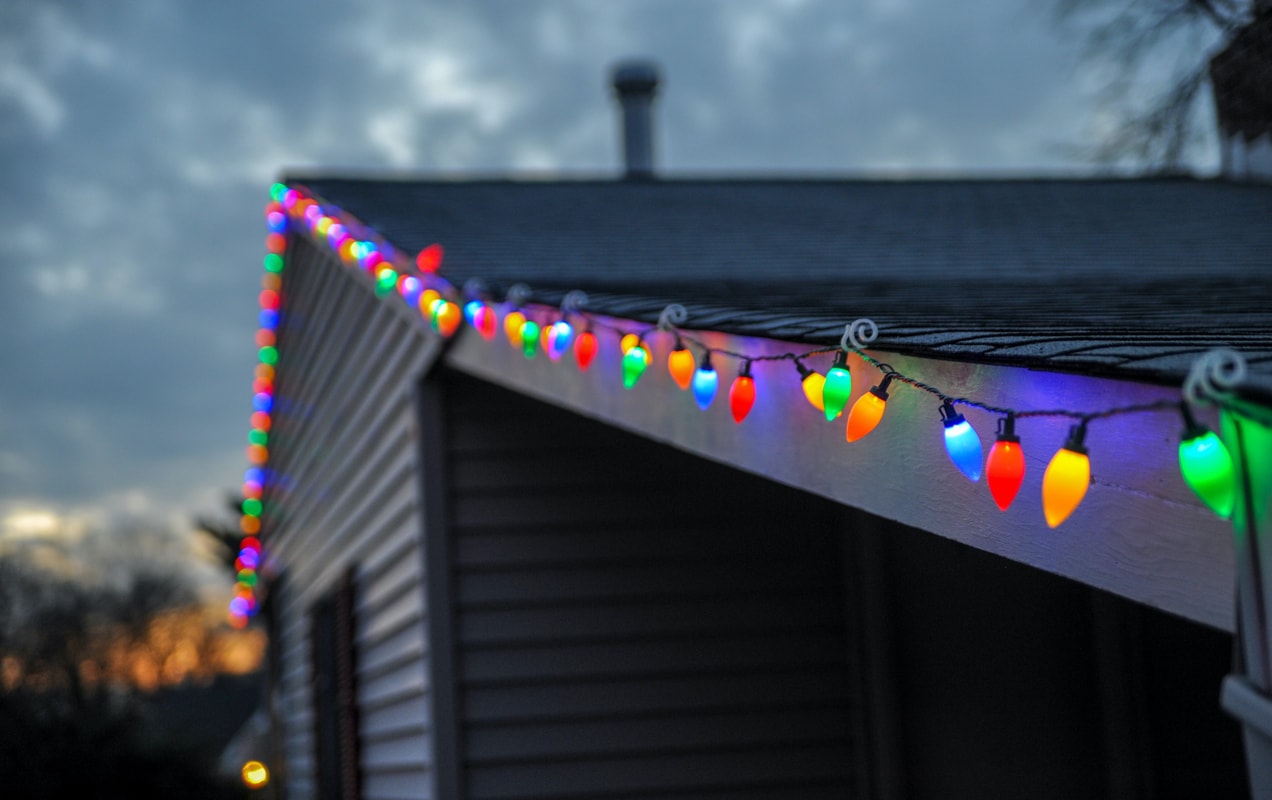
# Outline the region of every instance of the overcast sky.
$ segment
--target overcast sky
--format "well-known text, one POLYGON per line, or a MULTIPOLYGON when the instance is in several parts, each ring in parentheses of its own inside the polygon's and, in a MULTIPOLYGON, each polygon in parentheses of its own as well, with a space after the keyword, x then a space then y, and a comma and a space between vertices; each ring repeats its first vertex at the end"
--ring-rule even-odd
MULTIPOLYGON (((621 57, 648 56, 659 62, 665 79, 656 113, 657 167, 665 173, 1083 173, 1090 169, 1074 151, 1113 122, 1097 101, 1102 69, 1079 61, 1077 43, 1053 26, 1044 4, 991 0, 728 0, 486 0, 482 2, 235 0, 213 2, 0 0, 0 485, 0 534, 35 533, 64 519, 123 514, 185 518, 219 509, 221 495, 239 487, 244 469, 267 188, 287 168, 421 169, 431 172, 618 172, 618 134, 605 73, 621 57)), ((1203 151, 1193 166, 1214 168, 1203 151)))

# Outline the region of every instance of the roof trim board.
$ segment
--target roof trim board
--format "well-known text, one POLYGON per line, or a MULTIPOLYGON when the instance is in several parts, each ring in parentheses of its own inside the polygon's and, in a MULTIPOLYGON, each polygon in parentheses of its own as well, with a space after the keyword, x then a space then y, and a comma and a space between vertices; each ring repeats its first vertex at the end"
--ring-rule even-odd
MULTIPOLYGON (((849 446, 805 405, 793 413, 784 399, 773 402, 742 430, 720 409, 711 422, 689 401, 650 402, 648 391, 678 392, 650 378, 626 394, 598 376, 619 374, 612 348, 587 375, 543 358, 529 361, 507 347, 487 343, 466 327, 453 342, 445 360, 457 368, 687 450, 859 508, 1124 595, 1220 628, 1231 630, 1232 556, 1225 525, 1197 503, 1180 481, 1170 453, 1178 441, 1178 414, 1131 414, 1100 425, 1117 430, 1102 443, 1094 430, 1089 443, 1100 452, 1096 468, 1096 488, 1078 512, 1086 521, 1051 532, 1042 526, 1036 495, 1001 515, 983 490, 953 474, 939 443, 934 404, 921 392, 903 392, 890 402, 887 425, 914 428, 901 436, 875 436, 849 446), (1167 456, 1146 466, 1141 456, 1155 446, 1167 456)), ((1027 394, 1032 408, 1078 408, 1098 399, 1100 407, 1177 402, 1175 391, 1142 383, 888 353, 880 355, 902 373, 922 375, 928 383, 949 386, 992 406, 1020 407, 1019 394, 1027 394)), ((792 344, 774 339, 707 332, 701 334, 712 348, 758 355, 791 352, 792 344)), ((789 363, 756 362, 757 381, 773 394, 792 381, 789 363)), ((1025 442, 1063 442, 1066 420, 1036 418, 1025 442)), ((351 229, 376 238, 396 264, 405 258, 375 233, 344 214, 351 229)), ((1035 481, 1054 444, 1030 452, 1035 481)), ((854 353, 852 368, 859 376, 871 375, 872 359, 854 353)), ((650 337, 658 361, 665 360, 668 336, 650 337)), ((421 326, 424 319, 403 303, 387 302, 421 326)), ((375 280, 362 269, 351 273, 371 288, 375 280)), ((992 420, 978 419, 979 430, 993 430, 992 420)), ((342 264, 330 252, 323 263, 342 264)))

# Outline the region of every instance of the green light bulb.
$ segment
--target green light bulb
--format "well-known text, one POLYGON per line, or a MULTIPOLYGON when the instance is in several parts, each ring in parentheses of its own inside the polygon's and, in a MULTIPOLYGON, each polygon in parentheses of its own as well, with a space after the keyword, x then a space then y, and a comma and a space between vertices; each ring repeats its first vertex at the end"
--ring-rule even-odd
POLYGON ((264 446, 268 444, 268 433, 259 429, 252 429, 249 433, 248 439, 250 444, 260 445, 264 446))
POLYGON ((629 348, 624 355, 622 363, 622 369, 625 388, 632 388, 648 366, 648 358, 642 345, 638 344, 629 348))
POLYGON ((398 278, 398 274, 395 270, 386 267, 380 270, 377 274, 375 289, 376 295, 382 297, 386 296, 395 289, 398 278))
POLYGON ((1235 502, 1235 479, 1232 459, 1221 439, 1212 431, 1199 426, 1187 431, 1179 446, 1180 469, 1185 481, 1205 504, 1220 517, 1227 518, 1231 516, 1235 502))
POLYGON ((536 322, 528 320, 521 327, 520 332, 524 354, 526 358, 534 358, 541 333, 540 327, 536 322))
POLYGON ((851 375, 848 369, 846 352, 840 351, 832 368, 827 372, 822 393, 824 414, 827 420, 833 420, 840 415, 851 395, 851 375))

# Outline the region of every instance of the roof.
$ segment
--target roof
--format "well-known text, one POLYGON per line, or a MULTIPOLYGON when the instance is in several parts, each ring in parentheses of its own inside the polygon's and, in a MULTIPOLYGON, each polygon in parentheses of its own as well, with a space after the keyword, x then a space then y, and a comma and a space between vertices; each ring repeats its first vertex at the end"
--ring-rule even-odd
POLYGON ((680 302, 690 313, 684 327, 826 345, 838 343, 846 322, 870 316, 881 330, 871 349, 947 359, 1049 369, 1178 385, 1197 356, 1218 345, 1240 350, 1251 367, 1250 392, 1265 402, 1272 397, 1272 187, 1193 179, 762 180, 546 181, 350 178, 292 175, 283 179, 344 210, 408 253, 437 241, 446 251, 443 273, 457 286, 481 277, 497 300, 516 281, 531 286, 531 299, 555 305, 572 288, 588 291, 586 310, 652 322, 669 302, 680 302))

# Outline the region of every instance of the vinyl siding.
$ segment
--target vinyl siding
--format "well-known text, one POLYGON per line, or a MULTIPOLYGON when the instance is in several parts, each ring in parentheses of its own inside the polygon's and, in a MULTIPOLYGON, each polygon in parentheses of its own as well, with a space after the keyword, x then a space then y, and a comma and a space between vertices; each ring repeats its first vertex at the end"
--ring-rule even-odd
POLYGON ((428 798, 431 743, 428 695, 417 467, 418 440, 411 380, 423 370, 433 349, 420 329, 358 282, 360 278, 305 241, 294 241, 284 280, 284 314, 279 336, 278 390, 270 465, 275 482, 267 499, 264 540, 271 557, 287 577, 279 602, 281 675, 279 691, 286 789, 291 800, 305 800, 315 793, 311 647, 306 619, 314 602, 335 585, 345 568, 354 567, 354 640, 362 797, 374 800, 428 798))
POLYGON ((850 666, 839 509, 827 503, 449 372, 447 417, 456 653, 464 791, 471 800, 526 798, 811 798, 851 796, 856 773, 855 677, 850 666))

